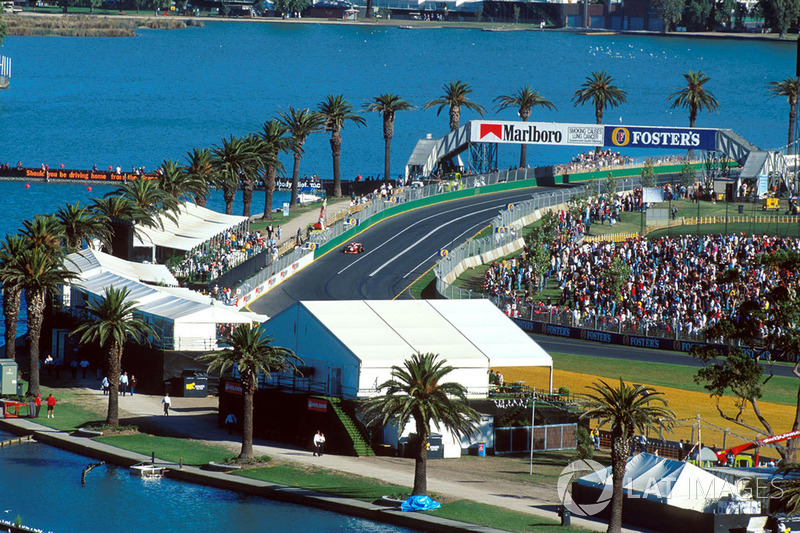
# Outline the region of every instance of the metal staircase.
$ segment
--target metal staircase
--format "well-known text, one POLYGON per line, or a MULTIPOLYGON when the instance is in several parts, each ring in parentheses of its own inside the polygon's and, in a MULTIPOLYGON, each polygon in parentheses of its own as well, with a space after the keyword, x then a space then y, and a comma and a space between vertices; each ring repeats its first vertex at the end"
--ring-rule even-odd
POLYGON ((352 441, 354 454, 360 457, 371 456, 375 456, 375 452, 368 442, 368 436, 364 427, 360 424, 342 408, 341 399, 332 397, 325 397, 331 407, 352 441))

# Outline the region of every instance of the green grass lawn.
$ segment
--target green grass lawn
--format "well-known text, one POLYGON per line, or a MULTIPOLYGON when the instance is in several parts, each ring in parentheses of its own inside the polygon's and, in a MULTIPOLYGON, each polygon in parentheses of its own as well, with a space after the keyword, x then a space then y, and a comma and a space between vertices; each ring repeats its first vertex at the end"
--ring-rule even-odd
POLYGON ((182 461, 184 465, 197 466, 205 465, 211 462, 224 462, 236 455, 222 446, 215 446, 192 440, 135 433, 131 434, 116 435, 97 437, 93 440, 123 449, 150 456, 155 451, 155 456, 159 459, 176 463, 182 461))
POLYGON ((41 386, 42 396, 42 405, 40 416, 36 421, 38 424, 61 431, 71 432, 87 424, 97 425, 104 424, 106 417, 106 412, 84 407, 85 403, 81 398, 88 393, 70 392, 60 389, 41 386), (57 401, 54 411, 55 418, 46 418, 46 405, 45 400, 51 392, 57 401))
MULTIPOLYGON (((555 367, 562 370, 586 374, 586 373, 612 379, 622 378, 627 381, 638 383, 642 382, 652 385, 670 387, 690 391, 707 392, 702 386, 695 383, 693 379, 697 371, 697 367, 639 361, 621 360, 603 357, 599 365, 597 357, 557 353, 552 353, 555 367)), ((797 379, 793 378, 776 376, 771 379, 765 388, 763 401, 792 406, 796 404, 798 389, 797 379)))

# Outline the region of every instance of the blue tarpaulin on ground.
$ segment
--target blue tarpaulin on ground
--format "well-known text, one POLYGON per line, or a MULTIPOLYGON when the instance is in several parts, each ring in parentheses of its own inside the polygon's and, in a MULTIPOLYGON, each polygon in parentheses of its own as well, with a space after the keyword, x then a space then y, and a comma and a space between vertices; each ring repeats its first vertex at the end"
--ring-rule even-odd
POLYGON ((415 496, 412 496, 405 500, 401 505, 401 510, 406 512, 417 511, 423 511, 439 509, 442 505, 440 503, 433 500, 430 497, 422 495, 415 496))

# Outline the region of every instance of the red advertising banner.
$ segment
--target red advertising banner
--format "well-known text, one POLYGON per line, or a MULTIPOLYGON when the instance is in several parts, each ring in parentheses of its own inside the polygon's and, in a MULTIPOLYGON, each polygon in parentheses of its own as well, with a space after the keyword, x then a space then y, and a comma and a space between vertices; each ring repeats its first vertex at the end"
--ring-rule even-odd
POLYGON ((327 412, 328 403, 327 400, 315 398, 308 398, 308 410, 311 411, 323 412, 327 412))
POLYGON ((237 382, 228 381, 224 381, 224 392, 235 395, 241 396, 243 392, 241 384, 237 382))

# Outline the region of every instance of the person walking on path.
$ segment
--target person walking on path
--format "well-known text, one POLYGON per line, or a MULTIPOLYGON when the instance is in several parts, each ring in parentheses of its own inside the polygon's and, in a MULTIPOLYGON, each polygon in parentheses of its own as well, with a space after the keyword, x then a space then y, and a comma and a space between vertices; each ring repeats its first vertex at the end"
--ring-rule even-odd
POLYGON ((50 393, 46 400, 47 406, 47 418, 54 418, 54 408, 56 404, 56 400, 52 395, 50 393))
POLYGON ((82 371, 82 379, 86 379, 87 374, 87 370, 90 365, 89 361, 85 358, 80 361, 79 365, 82 371))
POLYGON ((127 392, 129 381, 128 377, 127 372, 123 372, 120 377, 119 384, 119 391, 124 398, 127 392))
POLYGON ((236 425, 237 421, 236 417, 233 413, 229 413, 226 418, 225 421, 225 425, 228 429, 229 435, 233 435, 233 431, 236 425))
POLYGON ((164 397, 162 398, 163 410, 165 416, 169 416, 169 410, 171 406, 171 399, 169 395, 169 393, 166 393, 164 397))
POLYGON ((105 375, 101 381, 101 385, 103 392, 104 396, 109 394, 109 387, 110 385, 107 377, 105 375))
POLYGON ((41 406, 42 404, 41 393, 37 394, 34 400, 35 410, 35 418, 38 418, 40 413, 41 406))
POLYGON ((136 379, 135 377, 132 373, 129 379, 128 386, 130 394, 132 397, 134 395, 134 391, 136 386, 136 379))
POLYGON ((323 451, 325 440, 324 434, 319 429, 314 436, 313 440, 314 448, 313 456, 321 457, 323 455, 323 451))

